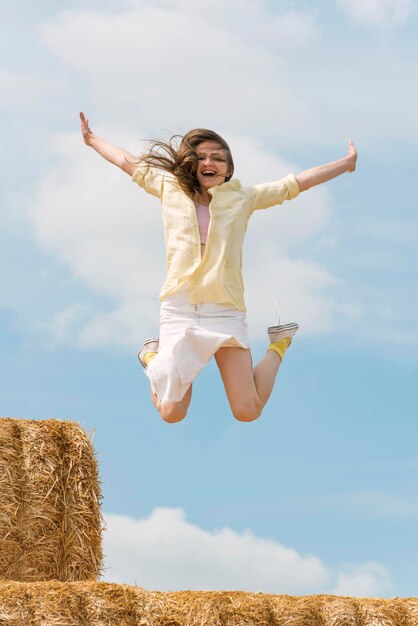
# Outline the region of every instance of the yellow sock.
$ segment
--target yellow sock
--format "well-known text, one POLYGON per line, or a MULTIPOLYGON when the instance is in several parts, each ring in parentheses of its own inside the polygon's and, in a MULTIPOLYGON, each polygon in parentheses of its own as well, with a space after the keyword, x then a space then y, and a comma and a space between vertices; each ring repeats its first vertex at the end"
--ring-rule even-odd
POLYGON ((147 367, 152 360, 157 354, 157 352, 148 352, 144 354, 143 360, 147 367))
POLYGON ((269 344, 268 350, 272 350, 276 352, 279 356, 282 362, 282 360, 287 348, 288 348, 291 343, 291 338, 289 337, 285 337, 277 342, 273 342, 269 344))

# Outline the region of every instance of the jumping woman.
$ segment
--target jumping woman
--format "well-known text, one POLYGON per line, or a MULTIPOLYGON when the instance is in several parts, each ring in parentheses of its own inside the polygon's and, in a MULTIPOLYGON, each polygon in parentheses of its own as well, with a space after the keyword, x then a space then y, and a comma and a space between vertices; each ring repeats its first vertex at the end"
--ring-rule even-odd
POLYGON ((85 116, 81 113, 81 131, 86 144, 131 176, 132 180, 161 201, 164 232, 167 251, 167 276, 160 293, 160 338, 147 340, 137 356, 151 382, 152 399, 162 418, 171 423, 178 422, 186 416, 191 399, 193 380, 213 355, 222 378, 233 416, 240 421, 249 422, 259 417, 270 395, 281 363, 298 325, 294 323, 268 328, 269 346, 263 359, 253 368, 247 331, 242 272, 242 247, 248 221, 254 211, 271 207, 296 197, 299 193, 347 172, 354 172, 356 165, 357 155, 353 142, 349 141, 348 154, 339 160, 309 169, 295 176, 291 174, 277 181, 245 187, 236 179, 232 179, 234 168, 231 152, 225 140, 214 131, 203 129, 191 130, 177 141, 175 136, 168 143, 153 142, 147 152, 138 158, 125 150, 110 144, 92 132, 85 116))

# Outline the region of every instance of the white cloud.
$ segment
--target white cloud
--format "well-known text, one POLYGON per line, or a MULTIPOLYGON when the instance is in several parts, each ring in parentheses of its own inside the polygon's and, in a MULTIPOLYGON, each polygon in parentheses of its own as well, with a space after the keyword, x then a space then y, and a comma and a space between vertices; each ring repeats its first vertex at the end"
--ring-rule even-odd
POLYGON ((108 120, 122 115, 132 128, 135 123, 159 133, 163 127, 183 131, 195 126, 215 127, 221 130, 251 128, 253 134, 260 130, 277 135, 288 128, 289 118, 302 117, 305 107, 303 100, 292 95, 286 84, 287 63, 285 50, 309 45, 317 30, 309 14, 290 12, 271 14, 264 2, 254 3, 249 0, 236 0, 226 3, 217 0, 209 4, 178 0, 174 2, 133 2, 130 7, 113 13, 81 11, 64 12, 45 24, 42 29, 42 39, 51 52, 85 76, 90 93, 108 120))
POLYGON ((296 594, 309 593, 343 593, 347 595, 379 595, 389 590, 389 577, 384 567, 376 563, 370 563, 341 567, 334 573, 315 555, 304 555, 273 540, 260 538, 248 530, 240 533, 229 528, 207 531, 187 521, 185 514, 181 509, 156 508, 147 519, 136 520, 125 515, 105 514, 107 528, 104 538, 104 547, 106 558, 105 580, 134 584, 151 589, 167 590, 184 589, 222 589, 296 594))
POLYGON ((151 336, 158 337, 159 317, 159 302, 156 298, 149 300, 145 297, 136 302, 129 302, 122 304, 110 312, 98 312, 85 324, 78 331, 78 345, 83 348, 115 346, 125 347, 131 350, 139 349, 145 339, 151 336))
POLYGON ((12 91, 16 89, 16 87, 20 86, 20 82, 19 77, 15 74, 7 71, 3 69, 0 69, 0 100, 2 100, 12 91))
POLYGON ((259 338, 265 331, 265 327, 273 323, 273 306, 278 300, 280 312, 280 322, 298 321, 302 334, 326 334, 341 328, 357 319, 361 314, 360 308, 338 299, 337 295, 333 295, 333 289, 341 290, 332 274, 318 264, 307 259, 296 260, 271 254, 269 248, 262 247, 258 252, 256 267, 253 263, 248 275, 249 288, 247 292, 249 312, 249 325, 251 337, 259 338))
MULTIPOLYGON (((95 103, 105 119, 119 122, 122 116, 128 128, 141 127, 161 136, 199 126, 214 127, 222 133, 231 132, 261 137, 268 141, 285 142, 289 145, 339 145, 350 136, 372 143, 377 151, 389 137, 404 137, 410 139, 415 127, 417 87, 408 78, 416 72, 414 56, 398 58, 397 49, 366 46, 332 45, 332 53, 327 47, 328 33, 316 9, 309 11, 271 8, 270 3, 233 0, 227 3, 216 0, 210 3, 181 0, 155 3, 150 0, 130 2, 112 12, 78 10, 64 12, 44 23, 41 29, 41 38, 48 50, 83 77, 90 103, 95 103)), ((341 0, 343 9, 364 20, 402 20, 412 13, 417 0, 341 0)))
POLYGON ((62 87, 62 81, 53 81, 39 74, 32 73, 30 74, 21 74, 16 72, 12 72, 0 67, 0 104, 10 106, 15 114, 17 106, 21 112, 21 108, 26 109, 29 100, 32 106, 38 103, 38 101, 49 94, 54 90, 55 92, 62 87))
MULTIPOLYGON (((116 168, 105 162, 84 146, 78 134, 61 133, 51 136, 51 166, 41 182, 29 213, 38 243, 61 262, 95 294, 106 296, 110 306, 98 311, 86 305, 72 305, 56 315, 50 325, 55 342, 60 340, 85 347, 116 345, 132 346, 158 331, 158 293, 163 280, 165 268, 161 213, 158 200, 148 196, 116 168)), ((253 340, 265 336, 265 326, 272 323, 270 314, 278 295, 283 303, 283 315, 289 319, 295 316, 307 332, 326 332, 335 326, 337 318, 347 320, 358 313, 355 307, 338 300, 332 291, 339 282, 330 272, 309 258, 289 258, 288 247, 310 240, 314 235, 317 241, 328 228, 330 216, 329 197, 326 191, 317 189, 286 205, 255 214, 250 222, 245 251, 245 268, 250 316, 250 328, 253 340)), ((278 157, 265 152, 256 142, 244 137, 233 137, 231 143, 238 156, 237 170, 244 183, 277 178, 296 168, 278 157)), ((119 135, 118 131, 105 128, 105 136, 119 135)), ((121 143, 129 146, 129 139, 123 136, 121 143)))
POLYGON ((50 347, 62 344, 72 344, 73 326, 81 321, 83 321, 89 313, 89 309, 88 305, 81 303, 74 303, 73 305, 55 314, 50 322, 46 326, 50 336, 50 347))
POLYGON ((337 2, 346 13, 352 18, 357 21, 372 25, 383 24, 398 24, 406 21, 417 9, 417 0, 337 0, 337 2))
POLYGON ((337 574, 337 583, 332 593, 338 595, 363 596, 383 596, 390 592, 390 579, 387 571, 382 565, 373 562, 365 563, 360 566, 348 566, 346 570, 342 571, 337 574))
POLYGON ((249 21, 249 28, 248 37, 256 37, 258 44, 278 51, 282 54, 286 56, 295 49, 304 48, 317 41, 320 33, 312 14, 306 12, 286 10, 278 14, 270 15, 268 20, 265 15, 258 15, 257 19, 249 21), (257 23, 257 28, 253 28, 255 23, 257 23))
POLYGON ((139 195, 138 190, 121 171, 94 156, 92 151, 83 146, 80 135, 60 133, 53 136, 51 144, 51 156, 55 157, 50 169, 39 184, 36 201, 30 209, 30 213, 38 240, 44 248, 52 252, 89 286, 101 294, 123 299, 138 298, 144 291, 148 293, 156 290, 163 274, 164 258, 161 225, 161 214, 158 203, 154 202, 145 194, 139 195))

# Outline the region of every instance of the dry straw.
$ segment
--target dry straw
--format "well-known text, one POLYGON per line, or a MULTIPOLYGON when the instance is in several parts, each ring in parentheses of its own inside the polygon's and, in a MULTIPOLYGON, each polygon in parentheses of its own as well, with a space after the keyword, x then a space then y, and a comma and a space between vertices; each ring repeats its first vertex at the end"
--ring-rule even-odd
POLYGON ((0 586, 0 624, 18 626, 106 626, 294 626, 416 626, 418 622, 418 599, 359 599, 325 595, 298 597, 236 592, 149 592, 139 588, 100 582, 50 583, 20 583, 4 581, 0 586))
POLYGON ((97 465, 91 442, 78 423, 55 420, 25 420, 0 417, 0 577, 20 581, 81 581, 96 578, 100 572, 102 557, 101 541, 102 521, 100 510, 100 493, 97 465))

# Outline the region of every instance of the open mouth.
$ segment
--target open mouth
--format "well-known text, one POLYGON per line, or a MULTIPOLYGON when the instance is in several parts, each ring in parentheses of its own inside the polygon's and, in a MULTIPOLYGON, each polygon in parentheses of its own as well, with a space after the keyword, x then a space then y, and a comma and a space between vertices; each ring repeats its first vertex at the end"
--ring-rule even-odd
POLYGON ((202 176, 207 177, 214 177, 216 174, 217 173, 211 170, 204 170, 206 171, 202 171, 202 176))

